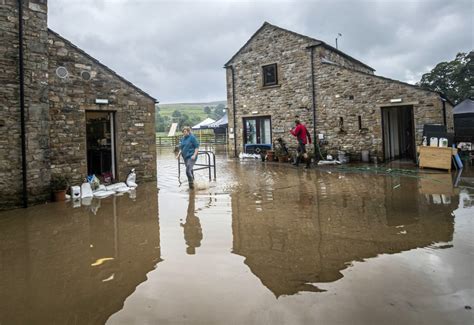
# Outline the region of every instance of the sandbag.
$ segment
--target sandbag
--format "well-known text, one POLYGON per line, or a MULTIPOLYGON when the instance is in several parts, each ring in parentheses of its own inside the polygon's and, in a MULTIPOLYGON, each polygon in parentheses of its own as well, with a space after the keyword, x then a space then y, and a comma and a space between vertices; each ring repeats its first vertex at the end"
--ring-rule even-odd
POLYGON ((126 181, 126 185, 132 188, 138 187, 137 186, 136 179, 136 175, 134 167, 128 175, 126 181))
POLYGON ((93 193, 92 191, 91 184, 87 182, 81 185, 81 198, 84 198, 93 197, 93 193))

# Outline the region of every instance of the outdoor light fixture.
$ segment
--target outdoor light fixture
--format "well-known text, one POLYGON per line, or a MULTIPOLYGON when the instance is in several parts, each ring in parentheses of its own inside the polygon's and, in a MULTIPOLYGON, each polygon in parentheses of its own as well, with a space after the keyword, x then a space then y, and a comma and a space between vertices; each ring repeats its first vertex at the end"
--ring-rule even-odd
POLYGON ((254 114, 258 114, 258 111, 253 111, 250 113, 254 114))
POLYGON ((97 99, 96 98, 95 103, 100 105, 109 104, 109 100, 107 99, 97 99))
POLYGON ((401 98, 397 98, 395 99, 390 99, 390 103, 398 103, 402 102, 402 99, 401 98))

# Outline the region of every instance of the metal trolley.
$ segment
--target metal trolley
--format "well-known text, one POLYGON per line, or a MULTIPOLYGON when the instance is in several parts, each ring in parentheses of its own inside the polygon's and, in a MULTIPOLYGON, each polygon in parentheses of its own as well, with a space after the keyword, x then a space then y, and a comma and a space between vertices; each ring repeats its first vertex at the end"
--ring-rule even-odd
MULTIPOLYGON (((212 179, 212 170, 213 172, 214 180, 216 180, 216 160, 214 152, 210 151, 198 151, 198 157, 204 155, 205 157, 205 162, 207 163, 196 163, 194 168, 193 169, 194 171, 199 170, 208 169, 209 177, 209 181, 213 180, 212 179), (198 166, 198 168, 195 167, 198 166)), ((183 159, 181 155, 178 161, 178 179, 181 184, 180 178, 181 174, 181 165, 185 165, 185 164, 183 159)))

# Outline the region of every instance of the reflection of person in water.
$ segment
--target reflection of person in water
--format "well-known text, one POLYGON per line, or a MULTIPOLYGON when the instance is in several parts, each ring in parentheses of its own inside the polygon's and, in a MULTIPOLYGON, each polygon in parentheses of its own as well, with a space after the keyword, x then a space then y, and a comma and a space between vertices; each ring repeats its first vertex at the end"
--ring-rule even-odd
POLYGON ((184 230, 184 238, 187 246, 186 253, 194 256, 196 247, 200 247, 201 241, 203 237, 202 230, 199 218, 195 214, 195 194, 192 190, 189 194, 189 200, 186 219, 186 222, 180 224, 184 230))

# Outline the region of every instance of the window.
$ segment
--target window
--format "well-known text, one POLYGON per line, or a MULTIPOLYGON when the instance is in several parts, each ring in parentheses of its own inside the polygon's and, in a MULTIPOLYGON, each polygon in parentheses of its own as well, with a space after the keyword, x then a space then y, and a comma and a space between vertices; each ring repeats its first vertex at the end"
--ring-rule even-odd
POLYGON ((277 85, 278 83, 277 64, 269 64, 271 65, 266 65, 262 67, 263 79, 263 86, 266 86, 277 85))

